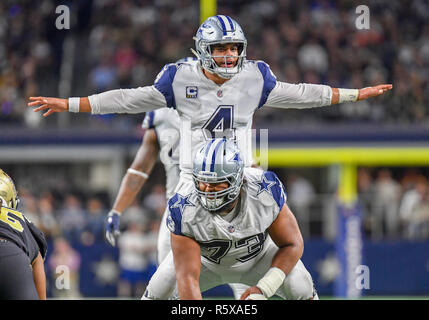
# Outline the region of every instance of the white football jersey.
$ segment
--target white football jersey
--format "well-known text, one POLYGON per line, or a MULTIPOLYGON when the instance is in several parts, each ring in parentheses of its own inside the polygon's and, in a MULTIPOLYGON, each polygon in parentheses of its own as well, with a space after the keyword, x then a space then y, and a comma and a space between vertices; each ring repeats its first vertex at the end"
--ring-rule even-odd
POLYGON ((202 207, 198 199, 193 182, 188 184, 187 188, 181 188, 182 195, 177 193, 169 200, 168 207, 170 212, 166 222, 170 231, 176 234, 191 237, 199 243, 201 248, 201 254, 209 263, 225 267, 239 267, 244 264, 248 265, 262 256, 266 246, 268 234, 267 229, 277 217, 286 201, 286 193, 283 185, 278 178, 275 173, 253 168, 244 168, 244 180, 239 202, 232 212, 225 217, 211 213, 202 207), (230 214, 234 215, 227 218, 230 214))
POLYGON ((119 89, 89 96, 92 114, 115 113, 134 113, 145 112, 164 107, 176 109, 180 117, 180 167, 183 172, 187 173, 191 172, 194 156, 208 139, 225 136, 236 140, 246 166, 250 166, 252 162, 251 135, 252 119, 255 111, 263 106, 283 108, 305 108, 325 106, 331 103, 332 90, 329 86, 312 84, 293 84, 277 81, 267 64, 262 61, 245 61, 241 72, 220 86, 216 84, 205 76, 198 60, 184 63, 167 64, 158 75, 153 86, 149 86, 132 89, 119 89))
POLYGON ((169 199, 173 194, 179 180, 180 171, 179 166, 179 143, 180 139, 179 132, 180 121, 176 109, 162 108, 153 111, 147 112, 143 121, 142 126, 143 128, 155 130, 160 149, 159 153, 161 162, 164 166, 166 175, 166 195, 169 199))

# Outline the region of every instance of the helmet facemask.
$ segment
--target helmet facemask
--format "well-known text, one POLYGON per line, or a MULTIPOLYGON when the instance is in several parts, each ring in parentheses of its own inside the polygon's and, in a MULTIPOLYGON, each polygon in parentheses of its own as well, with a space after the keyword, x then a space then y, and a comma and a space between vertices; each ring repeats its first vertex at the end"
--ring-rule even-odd
POLYGON ((210 212, 217 213, 226 206, 236 200, 240 193, 241 188, 243 180, 243 171, 241 168, 240 171, 234 174, 218 179, 214 177, 209 177, 206 172, 201 172, 193 175, 195 187, 200 202, 202 206, 210 212), (213 183, 214 184, 218 184, 224 182, 228 183, 228 187, 223 190, 219 191, 210 191, 208 192, 200 190, 200 182, 207 184, 213 183))
POLYGON ((208 44, 203 44, 199 46, 206 51, 198 56, 204 57, 201 61, 201 66, 209 72, 217 75, 225 79, 230 79, 241 71, 243 66, 243 63, 246 57, 246 42, 234 42, 229 41, 225 42, 215 42, 208 44), (230 43, 238 45, 238 55, 213 55, 212 51, 213 51, 214 46, 221 44, 232 44, 230 43), (227 58, 237 58, 236 64, 232 67, 227 66, 227 58), (225 65, 225 67, 220 66, 214 59, 222 58, 225 65))
POLYGON ((240 156, 240 152, 234 141, 223 138, 209 140, 196 154, 193 165, 193 176, 194 186, 200 202, 203 207, 213 213, 218 213, 220 209, 225 210, 227 205, 236 200, 240 193, 243 181, 244 167, 244 163, 240 156), (206 191, 207 187, 200 191, 200 183, 209 184, 213 184, 226 183, 228 187, 219 191, 212 191, 213 187, 206 191))

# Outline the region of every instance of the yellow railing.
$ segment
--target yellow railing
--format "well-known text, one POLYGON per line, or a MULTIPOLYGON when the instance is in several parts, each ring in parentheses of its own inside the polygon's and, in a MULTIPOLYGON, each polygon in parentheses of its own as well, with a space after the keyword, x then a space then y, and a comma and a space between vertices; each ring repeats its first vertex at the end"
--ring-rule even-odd
POLYGON ((268 150, 268 162, 270 167, 298 167, 305 166, 310 167, 336 165, 340 166, 338 191, 339 199, 342 203, 348 205, 353 204, 357 197, 357 166, 424 166, 429 165, 429 147, 339 147, 335 148, 331 147, 325 148, 272 148, 268 150))

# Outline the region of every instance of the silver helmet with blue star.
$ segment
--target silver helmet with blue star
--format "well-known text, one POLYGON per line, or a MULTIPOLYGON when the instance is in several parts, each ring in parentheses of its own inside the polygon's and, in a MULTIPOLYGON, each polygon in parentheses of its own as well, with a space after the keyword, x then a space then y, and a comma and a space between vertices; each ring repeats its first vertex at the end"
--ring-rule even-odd
MULTIPOLYGON (((238 23, 235 20, 228 16, 222 15, 217 15, 208 18, 200 26, 194 38, 195 42, 195 50, 191 49, 201 62, 202 67, 208 71, 226 79, 230 79, 241 71, 246 55, 247 42, 242 29, 238 23), (225 67, 221 67, 216 63, 212 54, 212 46, 218 44, 225 44, 228 43, 235 43, 238 47, 238 60, 236 65, 231 68, 225 67)), ((225 60, 225 66, 226 64, 226 59, 230 56, 222 56, 225 60)))
POLYGON ((196 154, 193 165, 193 178, 200 203, 206 209, 210 211, 217 211, 223 208, 228 204, 232 202, 239 196, 243 180, 244 162, 240 156, 240 152, 238 147, 233 140, 222 138, 216 138, 208 141, 196 154), (227 182, 228 188, 218 191, 209 191, 201 190, 201 185, 211 184, 212 185, 223 183, 221 182, 227 182))

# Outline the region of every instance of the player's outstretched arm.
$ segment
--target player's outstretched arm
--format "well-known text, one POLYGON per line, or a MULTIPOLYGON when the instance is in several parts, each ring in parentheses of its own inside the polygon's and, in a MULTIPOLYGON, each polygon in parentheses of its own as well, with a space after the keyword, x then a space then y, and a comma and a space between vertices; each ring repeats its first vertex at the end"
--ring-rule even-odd
POLYGON ((289 274, 303 254, 304 246, 304 242, 296 220, 293 214, 285 203, 278 216, 268 229, 270 236, 274 242, 279 248, 272 261, 271 267, 264 277, 259 280, 258 284, 247 289, 240 298, 242 300, 246 299, 251 294, 259 295, 263 294, 266 299, 274 295, 274 294, 282 284, 287 274, 289 274))
POLYGON ((92 95, 88 97, 73 97, 65 99, 46 97, 30 97, 28 107, 36 107, 33 111, 46 111, 43 116, 48 116, 56 112, 90 112, 94 114, 123 113, 140 113, 149 111, 167 106, 167 102, 165 97, 154 85, 150 86, 126 89, 116 89, 92 95))
POLYGON ((79 104, 77 100, 74 105, 70 106, 69 99, 65 99, 49 97, 44 97, 38 96, 40 97, 29 97, 29 101, 28 106, 30 107, 34 107, 33 112, 46 111, 42 116, 46 117, 56 112, 65 112, 69 111, 78 112, 91 112, 91 108, 90 103, 88 97, 77 98, 80 99, 79 104), (72 108, 78 106, 77 110, 72 110, 72 108))
POLYGON ((188 237, 171 233, 171 245, 173 253, 175 270, 176 270, 176 277, 178 288, 179 299, 184 300, 202 300, 202 296, 199 284, 199 280, 201 268, 201 253, 199 244, 194 240, 188 237))
POLYGON ((151 172, 156 162, 158 156, 159 150, 155 129, 148 129, 144 135, 142 143, 137 153, 131 166, 123 178, 116 198, 113 206, 106 219, 106 240, 114 247, 120 234, 119 227, 119 220, 122 213, 125 209, 129 207, 143 186, 151 172))
POLYGON ((332 88, 332 95, 331 104, 334 104, 346 102, 353 102, 363 100, 381 95, 393 88, 392 84, 382 84, 376 86, 359 89, 350 89, 332 88))
POLYGON ((354 102, 367 99, 373 97, 379 96, 392 89, 392 84, 385 84, 359 89, 355 89, 333 88, 326 85, 302 83, 298 84, 294 84, 278 81, 277 80, 275 86, 269 94, 264 106, 279 108, 296 108, 301 109, 326 106, 339 103, 350 102, 354 102))

